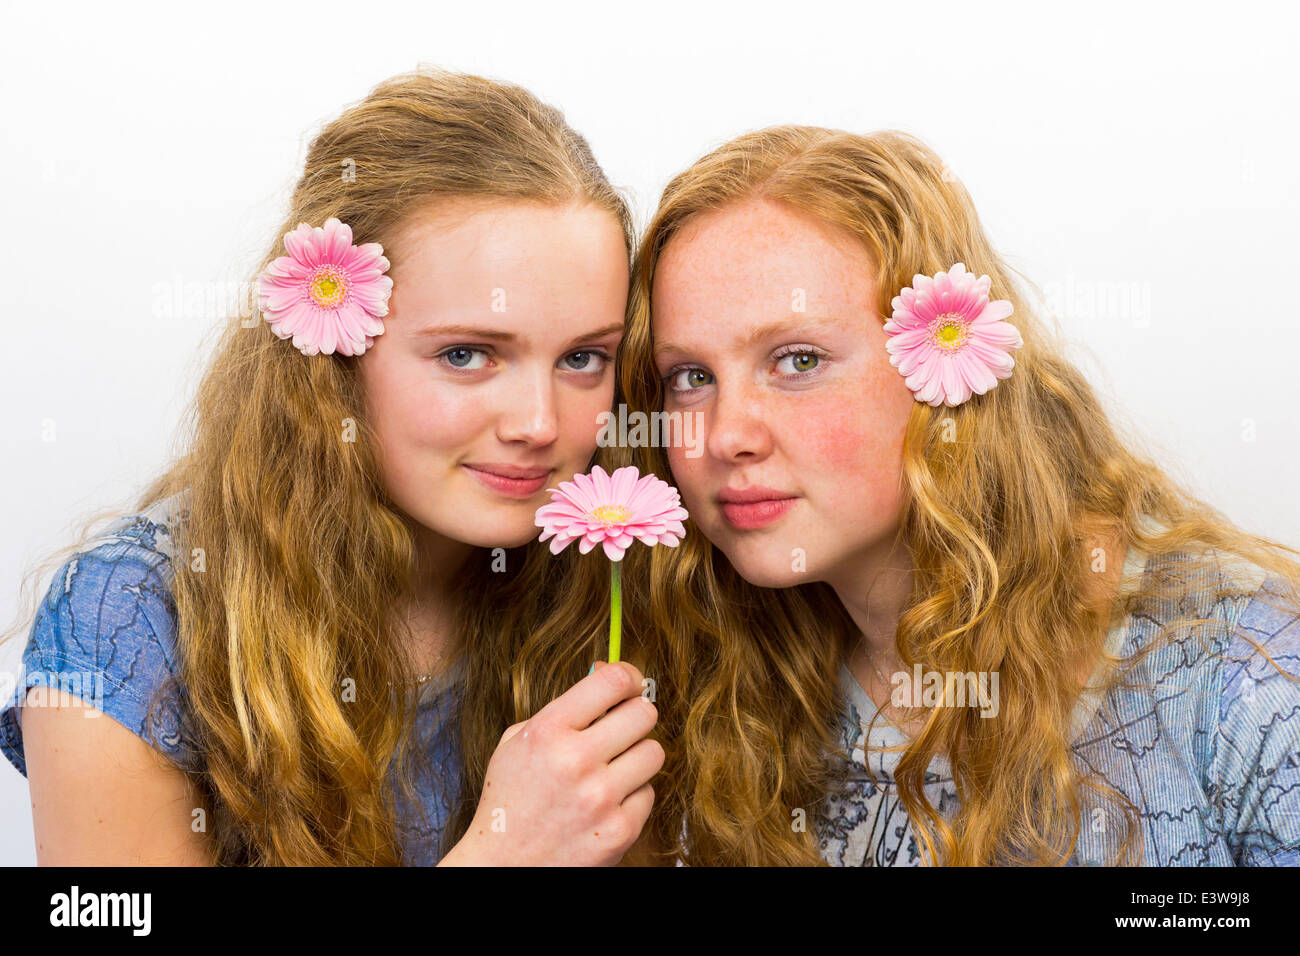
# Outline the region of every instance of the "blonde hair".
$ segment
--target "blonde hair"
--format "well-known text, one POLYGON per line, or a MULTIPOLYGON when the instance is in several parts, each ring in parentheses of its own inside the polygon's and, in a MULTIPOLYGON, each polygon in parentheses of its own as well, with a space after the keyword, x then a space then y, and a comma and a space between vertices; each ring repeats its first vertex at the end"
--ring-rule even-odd
MULTIPOLYGON (((933 274, 957 262, 992 279, 991 297, 1010 299, 1024 342, 1013 375, 986 394, 955 408, 914 404, 903 439, 904 513, 898 533, 913 551, 914 587, 895 635, 900 660, 939 672, 1001 672, 1001 712, 993 721, 968 708, 933 708, 895 772, 901 796, 929 862, 956 865, 1013 862, 1064 863, 1077 842, 1082 790, 1119 804, 1128 825, 1115 862, 1134 860, 1133 806, 1121 793, 1082 775, 1072 761, 1067 724, 1079 696, 1076 665, 1099 654, 1111 615, 1089 603, 1092 549, 1104 544, 1109 560, 1122 559, 1129 545, 1158 558, 1140 593, 1122 596, 1117 611, 1131 611, 1150 601, 1202 595, 1183 607, 1206 610, 1214 597, 1251 594, 1254 588, 1224 571, 1223 556, 1238 555, 1285 579, 1293 599, 1300 589, 1299 551, 1239 530, 1121 438, 1093 392, 988 241, 969 196, 929 147, 901 132, 864 134, 786 125, 742 135, 705 156, 670 182, 637 251, 620 383, 631 411, 662 409, 663 390, 653 362, 652 293, 657 263, 666 245, 693 216, 753 197, 789 204, 857 238, 870 256, 881 318, 891 315, 891 298, 919 273, 933 274), (950 823, 923 796, 924 772, 941 752, 949 758, 961 808, 950 823)), ((694 533, 675 551, 658 548, 644 559, 651 582, 642 640, 648 667, 670 691, 660 698, 660 726, 670 746, 651 830, 660 846, 698 864, 812 864, 821 862, 811 833, 792 832, 791 811, 818 805, 832 784, 837 668, 853 626, 833 592, 822 583, 769 591, 746 583, 707 540, 694 533)), ((1204 638, 1224 622, 1202 614, 1168 624, 1162 639, 1193 629, 1204 638)), ((635 454, 641 468, 672 478, 663 448, 643 448, 635 454)), ((1113 667, 1109 679, 1117 683, 1129 667, 1113 667)))
MULTIPOLYGON (((135 510, 183 492, 187 509, 172 533, 178 556, 173 575, 178 660, 189 722, 206 763, 196 781, 207 803, 217 863, 264 865, 388 865, 403 862, 388 774, 395 772, 410 798, 414 696, 401 705, 390 688, 409 685, 413 671, 396 605, 413 590, 413 541, 402 516, 384 492, 355 356, 304 356, 261 324, 246 329, 235 316, 227 324, 193 402, 184 454, 141 494, 135 510), (185 559, 197 547, 205 551, 206 571, 190 572, 185 559), (344 680, 355 681, 356 700, 340 700, 344 680), (356 423, 356 441, 340 440, 348 419, 356 423)), ((334 216, 351 226, 355 243, 389 242, 420 209, 447 198, 595 205, 619 221, 630 260, 633 237, 630 209, 560 112, 518 86, 441 70, 423 69, 386 80, 321 130, 311 143, 285 219, 257 271, 285 252, 281 236, 303 222, 318 226, 334 216)), ((541 678, 510 668, 524 638, 535 639, 548 601, 548 578, 566 563, 535 544, 507 551, 507 573, 491 573, 489 552, 480 548, 450 591, 463 596, 458 623, 465 675, 459 723, 465 773, 444 847, 462 835, 472 815, 488 760, 506 726, 523 719, 586 671, 586 652, 567 634, 541 649, 550 667, 541 678)))

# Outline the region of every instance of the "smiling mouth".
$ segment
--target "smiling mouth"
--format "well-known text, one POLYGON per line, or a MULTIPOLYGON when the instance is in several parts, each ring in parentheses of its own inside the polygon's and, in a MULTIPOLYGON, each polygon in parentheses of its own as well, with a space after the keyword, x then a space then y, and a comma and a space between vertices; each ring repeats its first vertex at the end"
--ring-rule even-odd
POLYGON ((463 464, 463 468, 484 487, 503 496, 520 499, 530 498, 544 487, 554 469, 530 468, 505 465, 477 465, 463 464))

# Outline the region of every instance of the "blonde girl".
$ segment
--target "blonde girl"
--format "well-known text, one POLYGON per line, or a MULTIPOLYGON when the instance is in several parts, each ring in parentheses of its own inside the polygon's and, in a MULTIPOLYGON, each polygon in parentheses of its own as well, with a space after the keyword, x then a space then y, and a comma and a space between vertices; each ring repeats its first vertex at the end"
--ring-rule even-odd
POLYGON ((628 208, 563 115, 517 86, 454 73, 426 70, 386 80, 313 139, 286 217, 260 267, 259 323, 230 320, 199 386, 184 455, 141 494, 136 509, 83 543, 55 575, 33 623, 13 704, 0 716, 0 748, 30 779, 39 863, 48 864, 430 865, 436 863, 617 863, 650 812, 662 748, 646 737, 657 718, 634 667, 618 664, 588 673, 593 648, 574 638, 571 620, 553 613, 551 583, 570 561, 534 543, 533 513, 549 486, 586 470, 596 449, 597 416, 611 405, 614 354, 622 334, 632 236, 628 208))

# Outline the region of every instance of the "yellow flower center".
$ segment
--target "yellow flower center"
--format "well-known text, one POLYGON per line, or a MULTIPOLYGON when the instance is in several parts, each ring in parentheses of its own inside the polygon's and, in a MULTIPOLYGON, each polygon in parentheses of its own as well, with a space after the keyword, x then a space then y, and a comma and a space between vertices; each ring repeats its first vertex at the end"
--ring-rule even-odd
POLYGON ((965 345, 967 338, 967 325, 963 317, 955 313, 947 313, 937 317, 932 335, 933 344, 946 352, 950 352, 958 350, 965 345))
POLYGON ((343 273, 336 266, 329 265, 318 268, 309 285, 309 296, 315 305, 324 308, 332 308, 338 306, 346 295, 347 287, 343 273))
POLYGON ((620 505, 604 505, 593 509, 593 516, 603 523, 626 523, 631 516, 628 510, 620 505))

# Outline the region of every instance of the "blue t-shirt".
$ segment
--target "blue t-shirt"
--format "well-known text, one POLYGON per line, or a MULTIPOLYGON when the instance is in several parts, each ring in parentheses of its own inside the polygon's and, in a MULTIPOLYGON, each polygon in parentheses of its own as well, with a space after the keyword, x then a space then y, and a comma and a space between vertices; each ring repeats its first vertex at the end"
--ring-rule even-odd
MULTIPOLYGON (((1251 637, 1290 675, 1300 678, 1300 614, 1279 597, 1278 582, 1254 565, 1234 560, 1220 571, 1252 592, 1241 598, 1192 593, 1182 600, 1146 600, 1110 631, 1107 650, 1125 659, 1150 642, 1164 623, 1198 616, 1225 621, 1227 634, 1204 640, 1184 629, 1148 655, 1120 684, 1101 696, 1101 664, 1075 712, 1072 727, 1073 752, 1080 769, 1125 794, 1137 806, 1144 866, 1300 865, 1300 682, 1283 677, 1245 638, 1251 637)), ((841 668, 843 772, 814 822, 822 857, 835 866, 909 866, 923 863, 918 839, 897 790, 895 774, 902 752, 908 738, 882 716, 867 736, 866 729, 879 710, 846 666, 841 668)), ((1069 865, 1106 865, 1119 845, 1124 824, 1112 807, 1084 791, 1080 836, 1069 865)), ((948 761, 941 754, 927 768, 923 790, 928 801, 950 822, 960 808, 948 761)), ((1129 551, 1121 581, 1121 594, 1132 594, 1159 559, 1129 551)), ((1192 591, 1212 582, 1212 575, 1189 581, 1192 591)))
MULTIPOLYGON (((27 688, 37 685, 60 688, 124 725, 188 772, 203 772, 203 755, 188 726, 174 640, 176 613, 170 589, 174 551, 170 530, 177 517, 177 498, 163 500, 141 514, 121 518, 57 571, 34 620, 13 698, 0 716, 0 749, 21 773, 27 774, 20 717, 27 688)), ((433 866, 452 847, 440 844, 460 783, 460 756, 455 711, 460 682, 451 674, 430 681, 416 691, 420 695, 415 727, 421 759, 413 761, 413 787, 420 800, 415 804, 393 783, 399 839, 405 864, 433 866)))

